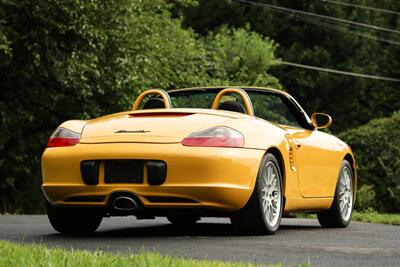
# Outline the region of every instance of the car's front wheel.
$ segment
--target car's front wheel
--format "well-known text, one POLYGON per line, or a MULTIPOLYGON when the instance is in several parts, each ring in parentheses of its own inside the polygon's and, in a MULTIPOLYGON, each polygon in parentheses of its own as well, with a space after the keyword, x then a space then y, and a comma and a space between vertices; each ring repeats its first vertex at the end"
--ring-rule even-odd
POLYGON ((91 210, 77 209, 61 208, 53 206, 47 202, 47 212, 49 220, 54 229, 59 232, 65 234, 88 234, 92 233, 97 230, 102 220, 103 216, 100 214, 91 210))
POLYGON ((265 234, 274 234, 279 228, 282 216, 283 206, 282 173, 278 162, 274 155, 267 153, 264 157, 260 165, 254 190, 252 195, 247 203, 242 210, 231 216, 231 221, 234 226, 240 230, 248 233, 265 234))
POLYGON ((353 207, 353 199, 354 201, 353 193, 354 187, 353 183, 354 179, 352 167, 348 161, 344 160, 342 163, 336 187, 335 196, 332 205, 329 210, 324 211, 317 213, 318 220, 322 227, 338 228, 342 228, 346 227, 350 224, 352 215, 353 207))

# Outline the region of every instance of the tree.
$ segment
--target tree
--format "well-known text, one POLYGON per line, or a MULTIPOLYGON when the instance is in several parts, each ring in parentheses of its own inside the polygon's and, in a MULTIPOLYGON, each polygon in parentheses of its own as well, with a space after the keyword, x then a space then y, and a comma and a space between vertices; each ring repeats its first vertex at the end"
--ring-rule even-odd
MULTIPOLYGON (((399 65, 398 58, 400 46, 377 40, 378 39, 388 39, 394 42, 400 42, 398 35, 361 28, 350 28, 336 22, 317 19, 289 12, 279 12, 256 5, 243 4, 232 0, 213 1, 209 0, 200 0, 197 5, 181 7, 174 10, 175 16, 182 16, 184 20, 184 25, 193 29, 200 34, 205 35, 226 25, 230 27, 243 27, 248 24, 251 30, 271 39, 278 43, 277 56, 283 60, 310 65, 382 76, 399 77, 399 65)), ((400 90, 397 89, 398 83, 380 81, 337 75, 301 69, 283 65, 271 69, 272 74, 277 77, 288 91, 303 104, 306 110, 310 113, 317 111, 332 114, 334 118, 333 131, 338 132, 348 128, 364 124, 373 118, 388 116, 394 111, 400 109, 400 90)), ((254 2, 270 4, 308 12, 400 30, 398 16, 380 13, 358 8, 353 8, 319 1, 281 0, 272 1, 264 0, 255 0, 254 2)), ((387 0, 379 3, 379 7, 394 10, 400 10, 400 1, 387 0)), ((374 6, 373 2, 359 0, 357 4, 374 6)))
POLYGON ((395 112, 391 117, 371 120, 368 124, 346 131, 340 134, 341 138, 350 144, 355 152, 358 167, 359 185, 362 198, 371 197, 375 198, 372 207, 384 212, 400 212, 400 149, 398 145, 400 133, 400 112, 395 112))
MULTIPOLYGON (((224 30, 217 34, 202 38, 189 29, 182 29, 180 19, 172 19, 170 12, 171 5, 162 0, 147 1, 133 0, 90 1, 74 0, 0 0, 0 158, 0 212, 38 212, 43 210, 40 173, 40 157, 50 133, 63 121, 71 119, 87 119, 117 111, 129 109, 136 95, 142 90, 153 87, 168 89, 172 88, 220 83, 230 83, 243 82, 256 84, 260 80, 277 84, 277 80, 265 71, 276 62, 273 53, 275 45, 270 41, 246 30, 224 30), (228 57, 243 60, 240 49, 231 50, 230 46, 239 47, 247 42, 257 45, 247 50, 253 53, 252 59, 226 68, 228 57), (241 74, 239 79, 235 79, 237 73, 241 74)), ((179 1, 185 5, 191 1, 179 1)))

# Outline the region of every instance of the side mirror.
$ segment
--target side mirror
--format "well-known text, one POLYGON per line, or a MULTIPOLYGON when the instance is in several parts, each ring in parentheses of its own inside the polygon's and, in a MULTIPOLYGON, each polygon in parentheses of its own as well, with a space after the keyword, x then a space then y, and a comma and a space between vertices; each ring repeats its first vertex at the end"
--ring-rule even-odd
POLYGON ((332 124, 332 120, 331 116, 328 115, 323 113, 314 113, 311 115, 312 125, 317 129, 322 129, 327 128, 332 124))

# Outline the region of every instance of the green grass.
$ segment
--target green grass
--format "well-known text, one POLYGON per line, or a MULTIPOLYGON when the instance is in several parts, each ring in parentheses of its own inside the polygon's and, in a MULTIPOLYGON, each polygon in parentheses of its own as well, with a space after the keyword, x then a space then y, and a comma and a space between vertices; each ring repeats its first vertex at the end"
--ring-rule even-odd
MULTIPOLYGON (((358 211, 353 212, 352 219, 354 221, 366 222, 371 223, 379 223, 383 224, 400 225, 400 214, 396 214, 380 213, 377 212, 372 210, 368 210, 366 211, 356 212, 358 211)), ((299 218, 316 218, 316 214, 298 213, 294 214, 299 218)))
MULTIPOLYGON (((153 267, 162 266, 181 267, 207 266, 230 267, 248 267, 263 266, 251 264, 205 260, 195 260, 161 255, 157 253, 143 252, 139 254, 124 254, 126 255, 104 253, 100 251, 93 252, 74 250, 69 250, 58 248, 48 248, 43 245, 37 245, 19 244, 0 240, 0 266, 40 266, 63 267, 69 266, 74 267, 85 266, 90 267, 105 266, 109 267, 130 266, 144 267, 146 266, 153 267)), ((268 265, 269 266, 283 266, 282 264, 268 265)), ((311 266, 307 264, 299 266, 311 266)))
POLYGON ((371 223, 378 223, 396 225, 400 225, 400 214, 395 214, 379 213, 375 211, 364 211, 362 212, 354 212, 352 217, 354 221, 368 222, 371 223))

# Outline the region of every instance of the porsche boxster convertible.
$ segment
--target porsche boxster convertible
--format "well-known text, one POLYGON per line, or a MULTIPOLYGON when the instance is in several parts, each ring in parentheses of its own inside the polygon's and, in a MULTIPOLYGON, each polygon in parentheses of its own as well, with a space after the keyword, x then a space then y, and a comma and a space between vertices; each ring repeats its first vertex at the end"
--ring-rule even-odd
POLYGON ((133 215, 140 219, 150 219, 161 216, 166 217, 171 223, 183 226, 193 225, 203 217, 228 217, 237 230, 259 234, 272 234, 278 230, 283 214, 301 212, 316 213, 322 227, 346 227, 351 221, 357 183, 355 161, 350 147, 339 139, 320 130, 330 126, 332 118, 324 113, 314 113, 310 118, 293 97, 283 91, 266 88, 242 87, 205 87, 166 91, 155 89, 145 91, 137 97, 131 110, 90 120, 72 120, 62 123, 51 136, 42 157, 43 192, 47 200, 48 217, 54 229, 62 233, 90 233, 96 230, 104 217, 133 215))

